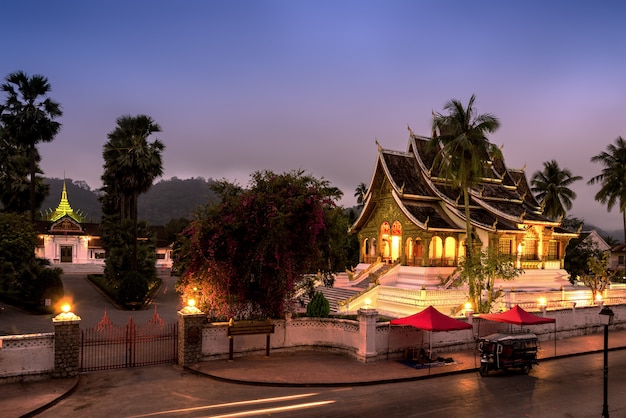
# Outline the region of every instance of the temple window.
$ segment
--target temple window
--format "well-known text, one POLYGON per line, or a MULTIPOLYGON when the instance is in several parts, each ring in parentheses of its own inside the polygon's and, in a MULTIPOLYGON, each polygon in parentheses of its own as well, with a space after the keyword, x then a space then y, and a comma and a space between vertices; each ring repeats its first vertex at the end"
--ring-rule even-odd
POLYGON ((512 255, 513 253, 513 240, 510 238, 500 238, 498 242, 498 251, 500 255, 512 255))
POLYGON ((560 247, 559 242, 555 241, 550 241, 548 247, 548 259, 551 260, 556 260, 560 259, 560 247))

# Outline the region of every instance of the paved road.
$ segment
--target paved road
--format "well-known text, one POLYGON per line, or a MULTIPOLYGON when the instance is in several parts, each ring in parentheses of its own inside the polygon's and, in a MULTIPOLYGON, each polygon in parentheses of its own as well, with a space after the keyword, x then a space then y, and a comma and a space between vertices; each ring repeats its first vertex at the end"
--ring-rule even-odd
MULTIPOLYGON (((162 319, 167 322, 173 322, 177 320, 177 311, 181 308, 180 297, 175 291, 174 287, 176 278, 169 275, 162 275, 163 283, 155 298, 147 309, 140 311, 127 311, 118 309, 105 298, 86 278, 86 274, 64 274, 62 278, 66 297, 71 300, 72 311, 81 317, 81 328, 93 327, 102 319, 105 312, 112 322, 121 326, 126 324, 131 316, 137 325, 144 325, 154 314, 155 310, 162 319)), ((52 315, 33 315, 7 305, 3 303, 4 310, 0 315, 0 335, 11 335, 47 332, 53 332, 52 315)))
MULTIPOLYGON (((240 385, 216 381, 206 377, 189 374, 174 366, 159 366, 90 373, 82 376, 77 390, 71 395, 43 413, 41 417, 79 416, 102 417, 221 417, 230 416, 321 417, 348 417, 382 416, 386 418, 467 416, 472 417, 506 418, 511 417, 571 417, 582 418, 599 416, 602 409, 602 354, 590 354, 543 362, 528 375, 511 373, 505 376, 480 377, 478 372, 403 383, 335 388, 299 388, 240 385)), ((609 381, 609 413, 615 417, 626 417, 626 390, 622 384, 622 377, 626 372, 626 351, 610 352, 609 381)), ((304 363, 301 370, 305 373, 309 365, 304 363)))

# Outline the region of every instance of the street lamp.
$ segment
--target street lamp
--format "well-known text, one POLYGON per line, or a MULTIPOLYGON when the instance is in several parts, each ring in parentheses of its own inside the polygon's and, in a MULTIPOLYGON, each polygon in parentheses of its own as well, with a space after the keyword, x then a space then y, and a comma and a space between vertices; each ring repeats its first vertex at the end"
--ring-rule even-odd
POLYGON ((608 306, 604 306, 600 312, 600 318, 601 322, 604 326, 604 369, 603 373, 604 383, 604 392, 603 405, 602 418, 609 418, 608 405, 608 327, 613 323, 614 313, 608 306))

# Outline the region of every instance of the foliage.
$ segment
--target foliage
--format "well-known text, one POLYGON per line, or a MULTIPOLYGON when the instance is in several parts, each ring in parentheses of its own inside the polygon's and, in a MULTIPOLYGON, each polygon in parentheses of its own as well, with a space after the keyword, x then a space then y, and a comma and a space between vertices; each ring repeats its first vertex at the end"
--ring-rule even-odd
POLYGON ((495 288, 495 279, 507 280, 511 280, 523 273, 523 270, 516 267, 512 256, 500 254, 495 250, 488 246, 487 250, 480 250, 474 257, 461 259, 457 269, 463 282, 468 284, 469 290, 469 299, 477 313, 486 313, 490 312, 492 305, 501 295, 501 291, 495 288))
POLYGON ((17 294, 21 302, 31 306, 42 307, 44 298, 56 300, 63 295, 63 287, 60 277, 62 270, 58 268, 50 268, 48 260, 38 259, 34 256, 34 250, 37 240, 32 224, 21 215, 0 213, 0 290, 17 294))
POLYGON ((44 299, 49 299, 54 302, 62 298, 64 294, 61 277, 63 270, 57 267, 51 269, 49 260, 36 258, 33 257, 24 267, 20 274, 21 292, 24 299, 32 302, 40 306, 44 305, 44 299))
POLYGON ((501 126, 499 121, 492 113, 477 114, 474 105, 475 95, 472 95, 465 109, 459 100, 453 99, 444 105, 445 115, 440 113, 434 114, 432 126, 433 130, 433 137, 428 144, 428 149, 437 152, 433 164, 438 175, 448 180, 452 186, 463 193, 464 199, 466 230, 466 257, 471 258, 474 250, 470 214, 470 188, 479 182, 485 173, 486 164, 490 158, 501 158, 501 150, 488 141, 487 134, 495 132, 501 126))
POLYGON ((156 280, 156 262, 155 246, 147 224, 138 222, 138 196, 150 188, 154 179, 163 173, 161 154, 165 146, 158 140, 148 142, 148 137, 153 133, 160 131, 160 127, 147 115, 139 115, 135 117, 123 116, 117 119, 115 129, 108 134, 108 142, 104 145, 103 156, 105 163, 102 177, 104 194, 101 198, 103 215, 101 226, 103 246, 107 254, 105 268, 105 277, 117 290, 118 302, 125 305, 138 303, 146 298, 149 282, 156 280))
POLYGON ((564 260, 564 268, 570 275, 570 281, 573 285, 578 280, 582 280, 582 278, 591 274, 591 270, 589 269, 588 260, 591 258, 602 258, 602 252, 598 247, 596 243, 590 240, 586 240, 580 237, 571 239, 566 249, 564 260))
POLYGON ((24 284, 20 282, 20 275, 22 270, 34 257, 34 249, 37 242, 37 238, 32 225, 22 216, 15 214, 0 213, 0 284, 4 292, 10 288, 20 289, 24 284))
POLYGON ((326 298, 322 292, 316 292, 315 294, 307 306, 306 314, 310 317, 314 317, 325 318, 329 316, 330 312, 330 306, 329 302, 326 298))
POLYGON ((615 140, 615 144, 608 144, 606 151, 592 157, 590 161, 601 163, 604 167, 601 173, 587 181, 591 185, 598 183, 602 186, 595 196, 595 200, 607 205, 607 210, 610 211, 613 207, 617 205, 619 210, 622 214, 624 234, 624 242, 626 242, 626 141, 620 136, 615 140))
MULTIPOLYGON (((5 104, 0 105, 0 121, 2 125, 3 136, 7 142, 13 144, 13 151, 12 156, 28 155, 28 172, 30 176, 30 186, 29 190, 31 219, 34 223, 36 210, 41 201, 41 195, 38 202, 37 184, 42 184, 36 173, 41 173, 38 165, 40 157, 36 147, 39 142, 51 142, 60 130, 61 124, 53 119, 63 116, 60 105, 46 96, 51 91, 51 86, 46 78, 40 75, 34 75, 30 77, 21 70, 8 75, 1 87, 6 96, 5 104)), ((24 162, 18 157, 12 160, 12 174, 17 179, 21 179, 24 174, 24 162)))
POLYGON ((361 181, 355 190, 354 196, 357 200, 357 204, 358 208, 363 208, 365 202, 364 199, 367 193, 368 189, 367 185, 361 181))
POLYGON ((589 273, 581 276, 581 280, 585 286, 589 288, 592 293, 592 299, 595 301, 598 294, 604 291, 608 287, 613 276, 608 267, 609 266, 610 252, 606 251, 600 257, 590 256, 587 260, 588 269, 589 273))
POLYGON ((149 116, 143 115, 132 117, 128 115, 117 118, 115 129, 108 134, 108 142, 104 145, 103 156, 105 163, 102 177, 105 193, 117 196, 116 207, 122 219, 130 219, 137 220, 138 195, 150 189, 155 178, 163 173, 161 152, 165 149, 163 143, 157 139, 149 143, 148 138, 151 134, 161 131, 160 127, 149 116))
POLYGON ((218 204, 210 204, 197 214, 175 249, 175 268, 183 274, 178 283, 178 290, 187 295, 194 293, 199 306, 214 318, 228 319, 280 317, 294 302, 295 292, 307 273, 317 272, 328 280, 332 279, 330 272, 344 269, 344 241, 337 243, 337 234, 345 225, 330 224, 338 219, 334 202, 342 195, 326 181, 317 179, 300 171, 278 174, 269 171, 253 172, 248 190, 223 180, 215 183, 214 190, 221 200, 218 204))
POLYGON ((533 175, 531 181, 531 189, 537 199, 541 204, 545 215, 553 219, 562 218, 566 216, 566 210, 572 209, 572 200, 576 198, 576 193, 568 187, 576 181, 582 180, 582 176, 573 176, 570 170, 566 169, 561 169, 555 160, 543 163, 543 171, 536 171, 533 175))
MULTIPOLYGON (((107 256, 105 260, 105 277, 110 286, 116 290, 116 301, 122 305, 140 300, 146 297, 147 283, 156 280, 157 275, 156 266, 156 253, 155 240, 147 224, 141 221, 138 226, 138 232, 140 239, 136 241, 137 261, 133 256, 134 247, 133 242, 134 238, 132 221, 126 220, 118 224, 114 222, 102 226, 102 240, 107 244, 107 256), (132 271, 137 271, 142 278, 138 279, 138 283, 126 283, 127 280, 132 280, 138 276, 128 274, 132 271)), ((105 218, 105 222, 112 218, 105 218)))

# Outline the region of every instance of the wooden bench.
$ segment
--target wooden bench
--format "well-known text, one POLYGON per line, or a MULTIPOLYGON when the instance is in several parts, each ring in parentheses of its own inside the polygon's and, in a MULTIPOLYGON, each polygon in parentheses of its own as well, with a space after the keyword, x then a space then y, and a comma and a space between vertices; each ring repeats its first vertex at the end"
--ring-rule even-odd
POLYGON ((233 360, 234 343, 233 339, 235 336, 254 335, 266 334, 266 352, 265 356, 269 358, 270 346, 270 334, 273 334, 275 330, 275 325, 269 321, 257 320, 247 320, 235 322, 231 320, 227 329, 227 333, 229 340, 229 361, 233 360))

